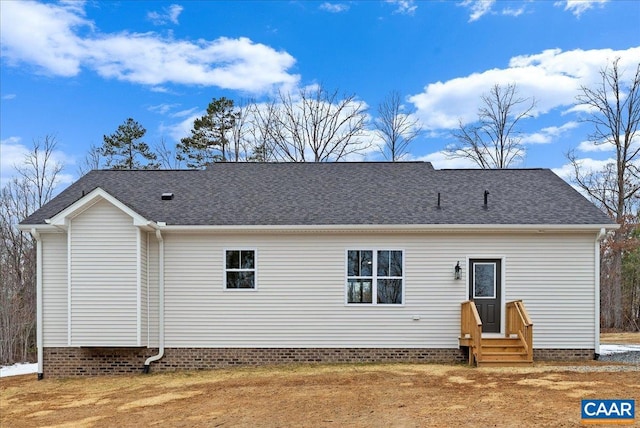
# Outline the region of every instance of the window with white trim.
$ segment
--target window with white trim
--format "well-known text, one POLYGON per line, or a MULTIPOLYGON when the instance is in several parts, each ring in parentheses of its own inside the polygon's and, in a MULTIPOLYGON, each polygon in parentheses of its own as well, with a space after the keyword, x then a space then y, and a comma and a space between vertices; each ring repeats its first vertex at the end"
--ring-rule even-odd
POLYGON ((346 299, 348 304, 402 304, 404 283, 403 250, 347 250, 347 270, 346 299))
POLYGON ((256 289, 256 250, 225 250, 225 289, 256 289))

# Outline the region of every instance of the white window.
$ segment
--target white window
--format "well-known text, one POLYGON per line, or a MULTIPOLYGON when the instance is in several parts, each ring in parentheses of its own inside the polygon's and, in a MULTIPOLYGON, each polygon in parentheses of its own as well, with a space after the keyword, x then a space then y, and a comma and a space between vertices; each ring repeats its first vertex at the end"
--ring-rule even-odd
POLYGON ((225 250, 225 289, 256 289, 256 250, 243 250, 225 250))
POLYGON ((404 287, 403 264, 403 251, 399 250, 347 250, 347 269, 346 300, 348 304, 402 304, 404 287))

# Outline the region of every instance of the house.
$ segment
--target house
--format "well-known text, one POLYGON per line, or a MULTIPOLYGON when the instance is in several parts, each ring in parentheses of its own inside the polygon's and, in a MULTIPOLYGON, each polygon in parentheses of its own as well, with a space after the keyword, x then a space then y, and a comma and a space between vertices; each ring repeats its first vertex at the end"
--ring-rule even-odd
POLYGON ((331 362, 376 361, 478 361, 489 354, 487 345, 509 351, 509 345, 480 343, 500 336, 521 340, 524 359, 592 359, 599 350, 599 242, 607 230, 615 227, 608 217, 548 169, 491 170, 436 170, 427 162, 398 163, 219 163, 206 170, 95 170, 84 176, 18 225, 37 239, 38 335, 39 377, 136 372, 143 370, 200 369, 242 364, 322 361, 331 362))

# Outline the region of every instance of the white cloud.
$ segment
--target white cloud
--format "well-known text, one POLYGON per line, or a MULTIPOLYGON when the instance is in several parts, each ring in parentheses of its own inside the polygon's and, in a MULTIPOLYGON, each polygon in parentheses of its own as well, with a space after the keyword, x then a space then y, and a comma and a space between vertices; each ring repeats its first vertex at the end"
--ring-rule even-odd
POLYGON ((81 15, 85 15, 85 4, 88 2, 85 0, 59 0, 59 3, 65 7, 66 9, 71 10, 81 15))
POLYGON ((502 15, 517 17, 521 15, 525 12, 526 9, 524 5, 520 6, 522 7, 516 8, 505 8, 501 11, 502 15))
MULTIPOLYGON (((183 110, 173 113, 171 116, 175 118, 185 117, 190 116, 196 113, 199 109, 197 108, 193 108, 189 109, 183 110)), ((205 114, 204 113, 204 112, 200 112, 199 115, 205 114)))
POLYGON ((76 3, 73 7, 62 4, 44 4, 27 0, 23 1, 0 2, 2 54, 10 65, 31 65, 46 74, 69 77, 78 75, 83 68, 93 70, 103 77, 151 86, 156 91, 167 90, 161 85, 174 84, 216 86, 223 88, 258 93, 270 91, 275 86, 294 86, 299 80, 299 76, 287 73, 296 60, 288 53, 254 42, 247 38, 230 38, 222 37, 215 40, 178 40, 153 33, 100 33, 95 30, 93 22, 87 20, 76 3))
POLYGON ((178 18, 184 8, 181 5, 173 4, 168 7, 163 8, 161 12, 152 11, 147 13, 147 18, 155 25, 163 25, 168 23, 179 24, 178 18))
POLYGON ((583 141, 578 145, 577 150, 584 152, 606 152, 612 151, 616 148, 614 145, 605 143, 601 144, 596 144, 592 141, 583 141))
POLYGON ((469 159, 465 158, 453 158, 447 155, 445 151, 440 151, 416 158, 417 161, 431 162, 435 169, 455 169, 474 168, 478 168, 477 164, 469 159))
POLYGON ((620 56, 620 69, 632 69, 640 60, 640 46, 627 49, 615 51, 610 49, 562 51, 558 49, 547 50, 538 54, 517 56, 511 59, 506 68, 497 68, 442 82, 431 83, 425 87, 423 92, 409 97, 417 110, 416 114, 428 130, 441 129, 455 129, 458 125, 458 120, 468 123, 476 119, 481 100, 481 95, 488 92, 493 85, 515 83, 520 97, 536 99, 537 103, 532 113, 536 116, 560 107, 569 109, 574 105, 580 86, 592 86, 599 81, 599 70, 620 56))
POLYGON ((470 15, 469 22, 473 22, 479 19, 486 14, 491 12, 493 6, 496 0, 465 0, 460 3, 461 6, 469 8, 471 13, 470 15))
POLYGON ((2 185, 8 182, 10 178, 16 175, 16 172, 14 166, 23 162, 28 150, 24 145, 20 144, 21 139, 18 137, 10 137, 0 141, 0 181, 2 185))
POLYGON ((564 6, 564 11, 569 11, 579 18, 584 12, 597 6, 600 7, 604 7, 604 4, 610 0, 566 0, 564 1, 558 1, 553 4, 556 6, 564 6))
POLYGON ((319 7, 319 9, 324 10, 328 12, 335 13, 340 13, 349 10, 349 5, 343 3, 339 3, 323 2, 319 7))
POLYGON ((413 15, 418 6, 415 4, 415 0, 386 0, 387 3, 392 4, 396 6, 394 13, 398 14, 413 15))
MULTIPOLYGON (((616 150, 615 144, 611 141, 605 141, 596 144, 594 141, 582 141, 578 146, 577 150, 584 152, 611 152, 616 150)), ((636 134, 629 147, 629 151, 634 151, 640 149, 640 134, 636 134)), ((620 141, 624 141, 624 135, 620 135, 620 141)))
POLYGON ((473 22, 478 20, 488 14, 497 15, 495 14, 500 14, 504 16, 508 16, 517 17, 525 13, 528 4, 519 4, 517 8, 509 6, 504 7, 500 10, 496 11, 494 9, 505 4, 514 3, 512 2, 505 2, 501 3, 494 0, 464 0, 457 5, 465 7, 470 10, 469 22, 473 22))
POLYGON ((182 115, 179 116, 173 115, 173 117, 185 117, 180 122, 168 125, 160 125, 160 134, 168 134, 174 141, 179 142, 181 139, 190 135, 195 119, 202 117, 207 112, 204 110, 200 110, 192 109, 184 111, 182 115))
POLYGON ((552 142, 557 139, 569 130, 577 128, 579 126, 579 122, 571 121, 559 126, 554 126, 543 128, 538 132, 524 136, 521 141, 524 144, 547 144, 552 142))
POLYGON ((7 95, 3 95, 2 98, 4 100, 11 100, 16 98, 16 94, 5 94, 7 95))
MULTIPOLYGON (((595 172, 603 170, 607 165, 615 162, 613 158, 602 160, 597 160, 590 158, 581 158, 576 160, 580 164, 582 173, 588 174, 590 172, 595 172)), ((575 174, 575 169, 571 163, 568 163, 559 168, 553 168, 552 171, 557 175, 562 178, 566 181, 571 182, 575 174)))
MULTIPOLYGON (((18 176, 18 172, 16 168, 24 165, 26 157, 28 156, 32 149, 21 143, 21 138, 13 136, 0 141, 0 185, 3 186, 13 178, 18 176)), ((71 165, 74 163, 72 157, 59 150, 54 150, 51 156, 51 161, 64 165, 71 165)), ((70 184, 74 181, 75 177, 63 171, 57 176, 57 188, 60 189, 70 184)))
POLYGON ((174 108, 179 106, 179 104, 175 104, 163 103, 162 104, 150 106, 148 108, 149 111, 163 115, 164 115, 174 108))
POLYGON ((173 92, 169 89, 165 87, 161 86, 153 86, 149 88, 150 91, 158 93, 171 93, 173 92))
POLYGON ((0 41, 2 56, 15 65, 22 62, 37 66, 51 74, 62 76, 73 76, 79 74, 82 57, 86 48, 75 32, 82 28, 92 28, 92 24, 79 13, 75 7, 68 7, 64 5, 42 4, 30 1, 0 2, 0 24, 2 28, 0 35, 0 41))

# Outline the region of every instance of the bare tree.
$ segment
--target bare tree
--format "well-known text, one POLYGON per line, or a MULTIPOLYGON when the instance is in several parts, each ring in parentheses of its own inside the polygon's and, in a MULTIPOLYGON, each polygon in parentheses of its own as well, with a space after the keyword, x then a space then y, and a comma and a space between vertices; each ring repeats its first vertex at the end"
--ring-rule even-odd
POLYGON ((297 162, 311 161, 316 162, 339 161, 351 154, 358 153, 369 147, 370 143, 362 141, 367 117, 365 103, 356 100, 355 95, 349 95, 339 99, 337 91, 328 92, 321 85, 311 89, 302 89, 294 96, 290 93, 280 93, 277 108, 268 134, 272 141, 275 154, 281 160, 297 162))
POLYGON ((471 160, 483 169, 502 168, 508 168, 517 160, 522 159, 524 152, 521 142, 521 137, 517 127, 519 121, 530 116, 536 103, 535 99, 518 97, 516 83, 504 85, 495 84, 488 93, 481 96, 482 104, 478 111, 478 121, 472 124, 465 125, 460 121, 458 129, 451 134, 456 138, 457 143, 447 149, 447 155, 451 158, 465 158, 471 160))
POLYGON ((251 116, 255 103, 253 100, 241 100, 236 107, 236 117, 230 130, 230 139, 233 152, 230 157, 230 160, 236 162, 246 161, 250 156, 249 152, 251 144, 248 138, 250 133, 249 128, 251 125, 251 116))
POLYGON ((26 155, 23 164, 15 166, 19 175, 11 179, 0 191, 0 318, 0 364, 26 360, 35 346, 36 276, 35 255, 35 246, 29 235, 21 232, 15 227, 18 222, 50 200, 54 193, 62 167, 53 157, 56 145, 55 137, 47 136, 42 140, 34 140, 31 152, 26 155))
POLYGON ((164 136, 155 146, 155 152, 157 155, 158 164, 160 169, 181 169, 182 163, 175 150, 168 146, 167 145, 164 136))
POLYGON ((248 155, 247 160, 251 162, 268 162, 276 160, 275 153, 275 144, 272 135, 278 133, 272 131, 277 122, 278 108, 276 100, 272 100, 265 103, 254 103, 250 106, 248 130, 246 138, 251 141, 247 150, 248 155))
POLYGON ((422 131, 422 127, 417 119, 404 111, 400 94, 396 91, 391 91, 378 107, 378 117, 375 122, 376 133, 384 143, 382 152, 386 159, 395 162, 402 159, 407 153, 407 147, 422 131))
POLYGON ((92 144, 84 158, 78 166, 77 170, 79 175, 81 176, 86 174, 92 170, 104 168, 105 164, 105 159, 102 155, 102 148, 92 144))
POLYGON ((1 190, 0 213, 0 232, 2 236, 0 255, 0 364, 9 364, 21 361, 27 361, 29 348, 33 345, 32 335, 34 331, 35 309, 35 263, 34 246, 29 236, 17 230, 15 224, 26 215, 32 196, 27 182, 14 176, 1 190))
POLYGON ((57 183, 58 177, 63 168, 62 164, 56 161, 53 157, 57 144, 55 137, 47 134, 42 140, 33 140, 31 152, 26 156, 22 165, 16 165, 16 169, 21 177, 26 183, 29 190, 28 194, 30 201, 31 207, 38 208, 51 199, 57 183))
POLYGON ((623 79, 623 74, 619 67, 619 58, 600 71, 601 80, 594 89, 582 86, 576 104, 587 107, 589 114, 584 121, 593 125, 593 131, 588 138, 594 145, 606 145, 615 151, 615 159, 602 170, 596 171, 586 169, 573 151, 567 155, 574 169, 574 181, 582 189, 613 219, 622 226, 613 232, 604 246, 602 275, 601 279, 602 311, 603 326, 620 328, 624 326, 621 273, 623 256, 638 241, 629 239, 638 223, 638 216, 640 184, 639 154, 640 150, 639 137, 637 133, 640 122, 640 63, 637 64, 633 78, 628 82, 623 79))

